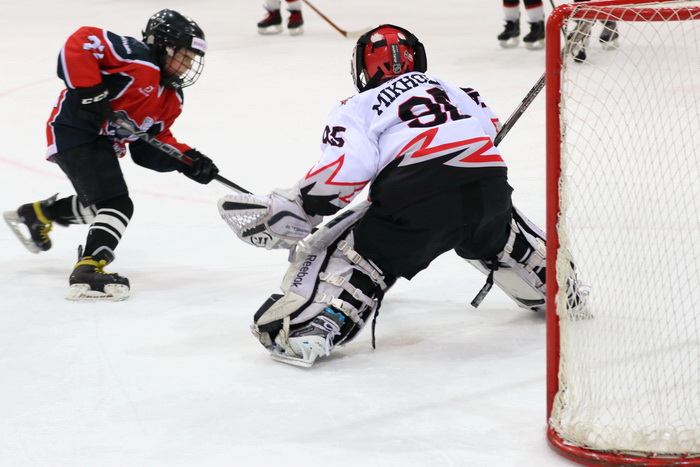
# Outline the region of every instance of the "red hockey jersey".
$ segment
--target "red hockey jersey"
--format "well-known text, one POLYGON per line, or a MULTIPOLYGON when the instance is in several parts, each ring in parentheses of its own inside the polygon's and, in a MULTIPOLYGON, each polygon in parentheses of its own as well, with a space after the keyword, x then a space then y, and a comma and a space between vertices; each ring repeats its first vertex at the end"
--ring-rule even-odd
MULTIPOLYGON (((92 27, 82 27, 68 38, 59 55, 58 64, 58 75, 68 87, 62 91, 47 123, 47 158, 51 159, 54 154, 60 151, 87 143, 98 135, 108 135, 113 138, 115 153, 120 157, 125 154, 127 142, 136 141, 136 137, 108 122, 104 123, 101 128, 95 128, 91 123, 79 118, 77 114, 80 103, 74 90, 78 88, 86 88, 104 82, 108 89, 111 107, 115 112, 119 112, 141 130, 146 131, 182 152, 192 148, 187 145, 180 143, 173 137, 170 127, 182 111, 183 99, 182 91, 163 87, 160 83, 161 72, 155 56, 148 46, 135 38, 122 36, 103 29, 92 27)), ((175 169, 174 165, 166 170, 175 169)))

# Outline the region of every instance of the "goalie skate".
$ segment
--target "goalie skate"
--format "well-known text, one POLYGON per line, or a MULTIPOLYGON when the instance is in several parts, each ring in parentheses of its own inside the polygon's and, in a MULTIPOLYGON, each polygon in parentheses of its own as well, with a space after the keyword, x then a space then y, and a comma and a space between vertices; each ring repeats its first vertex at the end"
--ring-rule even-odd
POLYGON ((340 335, 340 327, 345 323, 345 314, 328 307, 310 322, 295 330, 291 330, 288 337, 281 331, 277 336, 275 340, 276 347, 271 352, 271 358, 276 361, 306 368, 311 367, 319 356, 328 356, 334 345, 334 338, 340 335))

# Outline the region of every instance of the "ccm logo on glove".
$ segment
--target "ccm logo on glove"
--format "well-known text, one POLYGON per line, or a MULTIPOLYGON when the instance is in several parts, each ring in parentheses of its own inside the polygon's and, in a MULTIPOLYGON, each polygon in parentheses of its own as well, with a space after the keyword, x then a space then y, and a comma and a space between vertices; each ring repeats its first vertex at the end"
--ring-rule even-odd
POLYGON ((109 93, 107 89, 103 92, 93 97, 84 98, 81 100, 81 104, 85 105, 95 103, 107 98, 107 97, 109 93))

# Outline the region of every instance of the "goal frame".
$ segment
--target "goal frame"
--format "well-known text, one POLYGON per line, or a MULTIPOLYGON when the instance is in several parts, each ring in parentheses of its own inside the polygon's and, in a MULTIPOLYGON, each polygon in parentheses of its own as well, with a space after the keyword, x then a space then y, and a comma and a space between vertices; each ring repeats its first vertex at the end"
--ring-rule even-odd
MULTIPOLYGON (((546 147, 547 159, 546 163, 547 255, 547 292, 546 296, 547 310, 547 392, 546 396, 547 436, 550 447, 560 455, 579 464, 594 466, 634 465, 651 467, 662 466, 700 466, 700 458, 688 458, 680 457, 670 458, 649 456, 643 457, 590 450, 569 444, 549 425, 555 398, 559 389, 560 347, 559 319, 556 306, 556 297, 559 289, 556 277, 556 262, 560 243, 557 229, 560 202, 559 177, 561 170, 560 154, 562 146, 560 112, 561 99, 562 45, 562 28, 566 21, 572 18, 579 19, 601 19, 600 12, 585 12, 587 7, 610 7, 609 18, 613 20, 631 21, 637 16, 615 6, 621 5, 661 3, 665 0, 603 0, 583 3, 570 3, 559 6, 549 16, 546 27, 546 147)), ((650 21, 662 21, 672 14, 675 18, 686 19, 698 14, 699 7, 691 6, 686 10, 655 8, 649 10, 650 21)))

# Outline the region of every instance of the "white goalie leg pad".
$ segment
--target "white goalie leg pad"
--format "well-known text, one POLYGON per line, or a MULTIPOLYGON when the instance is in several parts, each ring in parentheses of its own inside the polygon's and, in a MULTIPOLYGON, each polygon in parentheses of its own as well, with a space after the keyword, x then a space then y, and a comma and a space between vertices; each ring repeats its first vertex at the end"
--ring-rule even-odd
POLYGON ((289 358, 298 359, 299 366, 310 366, 317 356, 327 355, 332 347, 349 341, 359 333, 378 306, 378 298, 387 287, 382 271, 355 251, 352 228, 364 214, 370 203, 361 203, 358 207, 347 211, 334 219, 294 249, 292 262, 283 280, 282 287, 283 294, 266 303, 256 314, 252 330, 254 334, 274 355, 285 357, 275 359, 294 364, 289 358), (354 285, 358 280, 351 281, 354 274, 359 274, 361 286, 354 285), (329 320, 334 320, 338 329, 330 329, 329 320), (334 333, 335 339, 327 339, 329 331, 334 333), (316 332, 323 327, 327 332, 316 332))
POLYGON ((488 276, 487 283, 471 304, 476 307, 479 305, 494 283, 522 308, 540 311, 545 309, 546 289, 545 279, 546 256, 546 237, 543 231, 525 217, 518 209, 514 208, 510 234, 503 251, 497 255, 495 261, 485 260, 466 260, 471 264, 488 276))

